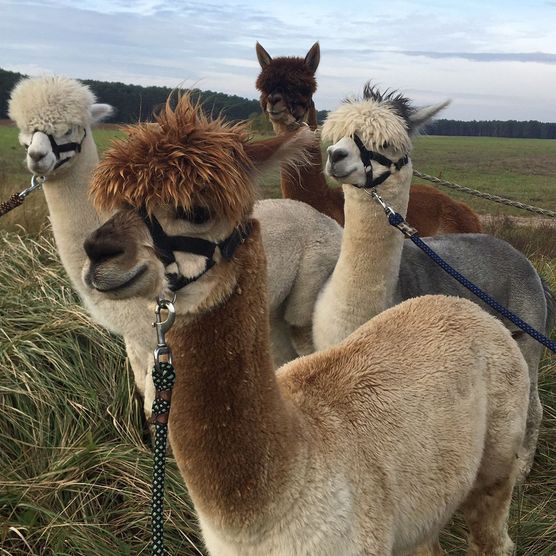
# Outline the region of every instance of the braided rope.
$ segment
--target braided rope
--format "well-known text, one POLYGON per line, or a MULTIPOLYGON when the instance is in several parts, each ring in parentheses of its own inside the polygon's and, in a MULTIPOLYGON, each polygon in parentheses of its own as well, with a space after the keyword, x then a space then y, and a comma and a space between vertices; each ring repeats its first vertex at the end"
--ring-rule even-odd
POLYGON ((532 206, 520 202, 495 195, 486 193, 432 176, 413 170, 413 175, 439 185, 447 187, 451 189, 467 193, 474 196, 495 202, 518 208, 552 218, 556 218, 556 212, 550 210, 532 206))
POLYGON ((0 217, 6 214, 23 203, 24 199, 19 193, 15 193, 6 201, 0 203, 0 217))
POLYGON ((556 353, 556 344, 506 308, 453 268, 425 243, 417 234, 415 230, 407 226, 403 217, 398 213, 393 212, 388 215, 388 220, 390 224, 398 229, 433 260, 438 265, 446 272, 497 312, 510 321, 547 348, 556 353))
POLYGON ((168 431, 167 422, 170 409, 170 395, 163 397, 164 393, 171 392, 175 379, 175 371, 173 365, 168 362, 160 362, 153 367, 152 375, 156 391, 156 397, 153 403, 152 411, 155 424, 155 437, 153 471, 152 504, 151 510, 152 526, 152 556, 165 556, 163 528, 164 518, 164 484, 168 431))

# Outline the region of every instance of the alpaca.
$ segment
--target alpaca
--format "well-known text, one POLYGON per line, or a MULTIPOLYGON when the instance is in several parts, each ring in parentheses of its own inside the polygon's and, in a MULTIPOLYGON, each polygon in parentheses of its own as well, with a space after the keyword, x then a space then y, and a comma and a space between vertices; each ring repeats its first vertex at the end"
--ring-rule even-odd
MULTIPOLYGON (((317 114, 312 97, 317 87, 315 73, 320 61, 320 47, 317 41, 308 52, 304 59, 296 57, 281 57, 273 59, 259 43, 256 44, 256 52, 262 70, 256 81, 256 87, 261 93, 260 101, 262 109, 269 119, 277 136, 297 128, 301 122, 306 123, 313 130, 317 130, 317 114)), ((288 171, 287 167, 281 169, 280 182, 282 197, 304 202, 337 221, 342 227, 344 222, 342 190, 329 188, 322 170, 322 153, 318 143, 310 152, 310 162, 298 168, 296 172, 288 171)))
MULTIPOLYGON (((152 335, 153 297, 142 303, 123 296, 116 302, 83 282, 82 271, 88 257, 83 247, 84 239, 102 223, 88 197, 88 184, 91 173, 98 162, 98 156, 90 127, 93 122, 110 115, 111 106, 95 103, 95 97, 88 87, 75 80, 58 76, 22 79, 12 92, 9 105, 10 115, 20 129, 20 142, 27 147, 27 165, 30 171, 47 177, 44 187, 57 247, 65 269, 90 314, 105 327, 123 337, 138 392, 143 396, 145 413, 150 415, 154 393, 150 372, 152 367, 152 351, 156 343, 152 335)), ((339 252, 341 230, 335 222, 303 203, 282 200, 262 202, 256 209, 263 225, 269 258, 269 273, 274 285, 271 295, 273 355, 277 366, 311 350, 311 317, 317 294, 334 267, 339 252), (293 227, 305 231, 303 236, 291 232, 293 227)))
MULTIPOLYGON (((266 264, 259 222, 250 218, 254 199, 253 177, 273 154, 291 160, 293 136, 282 135, 269 144, 249 143, 242 128, 230 127, 208 140, 204 116, 196 110, 183 113, 179 104, 175 113, 168 105, 160 121, 169 140, 165 143, 159 130, 147 127, 137 130, 125 147, 111 149, 94 174, 91 190, 95 205, 101 211, 118 210, 110 220, 115 242, 132 234, 152 244, 148 234, 194 234, 203 245, 229 245, 229 237, 240 236, 233 253, 198 272, 198 280, 185 286, 178 302, 176 322, 167 335, 177 374, 169 420, 170 444, 194 504, 209 554, 231 556, 316 554, 320 556, 405 555, 423 545, 433 545, 440 529, 460 505, 470 528, 470 555, 509 556, 513 545, 506 531, 507 515, 519 463, 517 453, 524 434, 529 386, 526 363, 508 329, 469 300, 431 295, 403 303, 368 322, 337 347, 293 361, 275 373, 270 359, 266 264), (192 221, 201 206, 212 216, 210 228, 192 221), (135 162, 129 142, 144 156, 142 166, 135 162), (202 141, 203 150, 195 151, 195 141, 202 141)), ((163 254, 151 250, 146 270, 165 292, 163 254)), ((112 256, 111 246, 93 234, 88 247, 112 256)), ((113 266, 114 277, 129 281, 129 272, 113 266)))
POLYGON ((61 260, 74 288, 84 297, 86 292, 81 280, 81 270, 86 257, 82 247, 83 242, 90 232, 99 226, 100 220, 87 198, 88 182, 93 169, 98 162, 98 154, 91 130, 93 124, 112 114, 112 107, 106 104, 98 104, 90 89, 75 80, 59 76, 48 76, 21 79, 10 95, 8 115, 19 127, 19 141, 26 149, 26 163, 30 173, 46 177, 43 188, 49 211, 54 236, 61 260))
MULTIPOLYGON (((343 183, 346 219, 340 257, 332 275, 318 298, 313 319, 313 337, 315 348, 321 350, 338 343, 373 316, 405 299, 428 294, 458 295, 482 303, 432 261, 411 242, 405 242, 403 233, 389 225, 383 210, 369 195, 366 189, 368 176, 379 176, 378 180, 386 178, 376 189, 389 205, 404 216, 407 210, 412 168, 409 156, 412 135, 424 124, 444 107, 446 103, 418 110, 413 107, 408 99, 394 92, 383 94, 367 84, 362 101, 346 101, 339 109, 329 115, 323 127, 323 137, 334 143, 328 150, 327 173, 343 183), (373 154, 370 173, 366 174, 359 149, 354 140, 360 140, 373 154), (400 161, 399 170, 392 166, 390 172, 385 168, 386 160, 376 161, 380 155, 395 162, 400 161)), ((452 263, 461 273, 538 330, 550 333, 554 317, 554 299, 527 258, 504 241, 483 234, 461 234, 431 238, 426 242, 447 261, 452 263)), ((507 325, 514 335, 528 363, 531 387, 528 426, 524 448, 525 475, 532 464, 542 412, 537 386, 538 366, 544 347, 507 321, 507 325)), ((492 312, 491 307, 480 305, 492 312)))
MULTIPOLYGON (((262 69, 256 81, 256 87, 261 92, 260 103, 263 111, 269 118, 277 135, 304 122, 313 129, 317 128, 316 111, 312 97, 317 87, 315 73, 320 61, 320 49, 318 41, 311 48, 304 59, 297 57, 282 57, 272 58, 260 44, 256 45, 257 58, 262 69)), ((422 237, 450 233, 464 233, 482 232, 478 216, 471 208, 464 203, 456 201, 433 187, 422 184, 415 184, 411 186, 407 218, 409 223, 417 229, 422 237)), ((340 189, 332 189, 328 187, 322 171, 322 156, 320 150, 315 149, 311 157, 311 164, 301 167, 298 173, 281 172, 281 188, 283 197, 299 200, 307 203, 336 220, 340 225, 344 226, 344 198, 340 189)))

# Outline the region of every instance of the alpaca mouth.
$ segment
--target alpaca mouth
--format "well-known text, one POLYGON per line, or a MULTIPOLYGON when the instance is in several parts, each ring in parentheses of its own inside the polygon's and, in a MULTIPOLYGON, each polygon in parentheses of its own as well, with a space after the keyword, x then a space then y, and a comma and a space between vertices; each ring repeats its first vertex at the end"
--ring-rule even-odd
POLYGON ((271 119, 277 119, 281 117, 286 113, 286 109, 283 109, 279 111, 270 110, 266 110, 269 115, 271 119))
POLYGON ((102 293, 113 293, 124 290, 134 284, 148 269, 148 265, 145 263, 134 271, 130 277, 126 276, 125 282, 115 283, 110 280, 100 282, 89 275, 87 281, 91 287, 102 293))
POLYGON ((52 172, 55 166, 56 161, 54 160, 46 164, 42 161, 36 162, 32 161, 28 163, 28 168, 34 175, 39 176, 43 176, 47 175, 52 172))
POLYGON ((333 167, 330 174, 332 178, 339 180, 345 179, 346 178, 353 174, 356 170, 356 168, 353 168, 353 169, 342 174, 337 173, 337 172, 333 167))

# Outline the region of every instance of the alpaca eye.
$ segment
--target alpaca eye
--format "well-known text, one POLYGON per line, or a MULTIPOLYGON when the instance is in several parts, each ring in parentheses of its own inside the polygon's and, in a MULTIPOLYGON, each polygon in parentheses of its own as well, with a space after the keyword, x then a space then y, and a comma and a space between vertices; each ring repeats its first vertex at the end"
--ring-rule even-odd
POLYGON ((176 211, 176 218, 186 220, 194 224, 202 224, 207 222, 210 218, 210 214, 208 210, 204 207, 200 207, 196 206, 196 207, 189 208, 187 209, 179 207, 176 211))
POLYGON ((382 144, 382 148, 385 149, 389 148, 390 146, 391 145, 387 142, 385 142, 382 144))
POLYGON ((67 136, 71 135, 73 131, 71 128, 63 135, 67 136))

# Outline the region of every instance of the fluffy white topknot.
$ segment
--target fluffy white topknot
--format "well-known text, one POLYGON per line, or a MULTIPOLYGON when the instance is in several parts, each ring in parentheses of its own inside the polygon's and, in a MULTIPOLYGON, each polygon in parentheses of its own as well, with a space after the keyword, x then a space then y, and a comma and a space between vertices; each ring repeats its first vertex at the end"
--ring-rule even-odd
POLYGON ((59 136, 67 132, 70 126, 77 125, 84 127, 90 126, 92 122, 91 107, 96 101, 95 96, 87 86, 82 84, 76 80, 60 76, 43 76, 22 79, 14 88, 10 96, 8 114, 22 132, 30 133, 36 130, 59 136))
POLYGON ((380 150, 386 142, 390 148, 401 154, 409 153, 411 146, 411 141, 407 123, 393 108, 392 104, 388 102, 382 102, 372 99, 366 99, 359 101, 350 101, 346 102, 333 112, 329 113, 322 127, 322 139, 335 143, 344 137, 353 137, 354 133, 359 136, 367 148, 374 150, 380 150))

